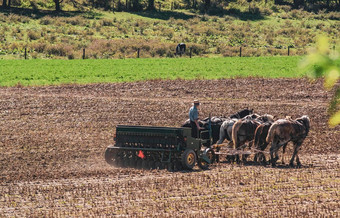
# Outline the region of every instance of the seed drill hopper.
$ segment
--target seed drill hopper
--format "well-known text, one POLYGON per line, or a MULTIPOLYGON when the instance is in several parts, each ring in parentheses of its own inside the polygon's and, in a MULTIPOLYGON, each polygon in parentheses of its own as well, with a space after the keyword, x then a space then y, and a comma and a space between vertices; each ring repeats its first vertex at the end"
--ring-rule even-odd
POLYGON ((154 127, 146 126, 128 126, 120 125, 116 127, 115 144, 107 147, 105 154, 105 159, 108 164, 120 167, 126 167, 150 169, 162 169, 166 168, 170 171, 177 170, 191 170, 196 164, 203 169, 207 169, 209 165, 213 162, 215 156, 214 151, 210 149, 211 141, 211 131, 208 130, 199 132, 200 138, 191 138, 191 128, 154 127))

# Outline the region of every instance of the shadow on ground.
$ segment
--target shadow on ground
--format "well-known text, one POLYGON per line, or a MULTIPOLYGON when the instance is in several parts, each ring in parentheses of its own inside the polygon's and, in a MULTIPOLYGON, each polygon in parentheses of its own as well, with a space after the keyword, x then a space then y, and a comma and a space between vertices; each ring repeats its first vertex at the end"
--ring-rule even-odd
POLYGON ((144 11, 140 12, 132 12, 130 13, 135 14, 144 17, 152 18, 154 19, 169 20, 170 18, 187 20, 195 17, 195 15, 192 15, 181 12, 175 11, 160 11, 162 12, 156 11, 144 11))
POLYGON ((46 16, 57 17, 69 17, 82 16, 86 18, 91 19, 99 18, 103 16, 103 14, 97 12, 89 11, 66 11, 56 12, 52 10, 41 10, 26 8, 18 8, 14 7, 8 8, 5 9, 0 7, 0 14, 9 15, 9 14, 13 14, 30 17, 30 18, 35 19, 39 19, 46 16))

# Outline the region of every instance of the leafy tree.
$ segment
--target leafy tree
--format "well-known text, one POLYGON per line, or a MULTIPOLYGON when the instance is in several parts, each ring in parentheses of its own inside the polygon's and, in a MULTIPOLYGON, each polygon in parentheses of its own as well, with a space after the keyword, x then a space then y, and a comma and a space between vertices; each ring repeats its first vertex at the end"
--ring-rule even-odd
POLYGON ((332 128, 333 127, 340 124, 340 112, 339 108, 340 104, 340 87, 337 83, 340 78, 340 60, 338 52, 331 52, 331 48, 330 50, 328 40, 326 37, 320 37, 317 43, 317 46, 315 51, 308 55, 302 63, 302 68, 307 74, 311 78, 317 78, 324 77, 324 84, 325 88, 329 90, 336 86, 335 93, 329 105, 328 111, 330 115, 329 124, 332 128))

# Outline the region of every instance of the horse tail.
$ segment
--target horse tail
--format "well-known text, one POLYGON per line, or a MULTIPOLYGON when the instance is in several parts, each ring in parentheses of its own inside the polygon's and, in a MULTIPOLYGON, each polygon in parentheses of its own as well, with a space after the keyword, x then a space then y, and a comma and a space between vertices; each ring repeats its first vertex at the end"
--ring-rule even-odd
POLYGON ((236 146, 238 142, 238 137, 237 135, 239 130, 242 125, 242 121, 241 120, 237 121, 233 126, 232 131, 232 136, 233 146, 235 150, 236 148, 236 146))
POLYGON ((259 142, 261 137, 262 129, 263 131, 263 127, 264 126, 260 125, 256 128, 253 142, 253 147, 256 148, 259 146, 259 142))
POLYGON ((275 124, 272 124, 268 131, 267 137, 266 138, 266 142, 268 143, 272 142, 275 136, 275 131, 278 125, 279 124, 273 123, 275 124))

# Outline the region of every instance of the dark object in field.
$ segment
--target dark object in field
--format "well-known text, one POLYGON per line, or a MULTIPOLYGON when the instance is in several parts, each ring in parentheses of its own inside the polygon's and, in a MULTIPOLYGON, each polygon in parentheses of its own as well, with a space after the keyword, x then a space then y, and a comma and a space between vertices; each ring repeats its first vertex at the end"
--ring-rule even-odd
POLYGON ((278 159, 278 151, 280 147, 285 145, 289 142, 292 141, 294 145, 294 149, 292 157, 290 161, 290 166, 294 166, 294 159, 296 155, 296 162, 298 166, 302 166, 298 156, 298 152, 304 140, 307 136, 310 129, 310 120, 308 116, 305 115, 301 117, 294 120, 290 119, 291 118, 285 119, 280 119, 273 123, 269 130, 266 140, 267 143, 271 143, 270 154, 271 158, 272 166, 275 166, 278 159), (275 158, 273 157, 275 152, 275 158))
POLYGON ((119 125, 116 129, 115 144, 107 147, 105 154, 105 159, 107 163, 120 167, 127 167, 153 169, 168 168, 170 171, 175 170, 183 170, 181 169, 191 170, 197 163, 200 168, 207 169, 209 164, 213 163, 214 157, 214 151, 209 148, 211 144, 210 140, 209 131, 201 131, 198 139, 191 137, 191 128, 185 128, 162 127, 144 126, 127 126, 119 125))
POLYGON ((186 44, 182 43, 179 43, 176 48, 176 55, 178 55, 183 56, 181 55, 185 54, 186 48, 186 44))

